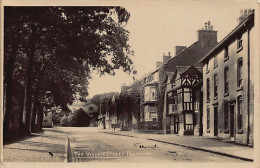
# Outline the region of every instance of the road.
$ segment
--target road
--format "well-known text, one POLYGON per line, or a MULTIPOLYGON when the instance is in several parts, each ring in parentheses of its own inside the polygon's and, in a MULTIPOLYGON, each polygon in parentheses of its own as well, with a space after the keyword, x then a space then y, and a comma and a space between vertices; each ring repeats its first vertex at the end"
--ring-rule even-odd
POLYGON ((76 128, 69 127, 65 128, 60 128, 69 135, 72 155, 72 162, 138 162, 202 162, 243 162, 239 160, 219 155, 209 153, 201 151, 197 151, 186 148, 173 145, 169 144, 165 144, 158 142, 148 140, 145 138, 140 138, 123 136, 108 134, 96 128, 76 128))

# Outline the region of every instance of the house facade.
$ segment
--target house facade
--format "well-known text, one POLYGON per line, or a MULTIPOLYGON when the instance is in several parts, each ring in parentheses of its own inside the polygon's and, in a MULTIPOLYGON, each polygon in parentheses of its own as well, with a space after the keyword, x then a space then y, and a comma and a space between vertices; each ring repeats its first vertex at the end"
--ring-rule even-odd
POLYGON ((199 61, 203 63, 203 135, 206 136, 233 141, 243 144, 253 146, 253 126, 254 104, 254 70, 253 72, 254 51, 256 47, 253 40, 255 35, 254 20, 254 10, 243 10, 240 17, 238 26, 233 30, 223 39, 219 43, 216 47, 207 54, 204 58, 199 61))
POLYGON ((203 79, 201 74, 197 72, 201 71, 202 63, 198 63, 205 55, 217 45, 217 31, 213 30, 213 27, 210 22, 205 22, 205 27, 198 31, 198 40, 194 43, 188 47, 184 46, 176 46, 176 52, 174 57, 172 58, 164 65, 166 70, 166 80, 161 78, 161 81, 166 81, 166 88, 164 97, 163 120, 163 133, 175 133, 185 135, 191 134, 195 134, 202 135, 202 124, 200 119, 200 114, 202 110, 195 107, 195 98, 197 98, 196 101, 200 108, 202 100, 201 89, 202 83, 199 82, 203 79), (196 85, 192 84, 190 86, 186 86, 181 82, 187 81, 185 82, 192 81, 194 77, 193 75, 197 75, 198 79, 196 79, 196 85), (186 73, 190 73, 187 77, 183 77, 183 70, 191 66, 194 66, 186 73), (171 98, 172 95, 176 96, 180 95, 178 103, 174 105, 173 104, 176 99, 171 98), (184 101, 184 93, 190 93, 190 100, 186 99, 184 101), (190 108, 185 110, 187 104, 190 108), (176 82, 174 88, 172 82, 176 82), (179 115, 184 113, 186 115, 179 115), (200 127, 197 124, 201 125, 200 127))
POLYGON ((202 76, 202 67, 186 66, 177 66, 174 75, 169 79, 170 81, 167 87, 166 97, 167 96, 166 102, 167 106, 166 109, 167 115, 170 119, 170 132, 173 134, 188 135, 192 135, 196 134, 199 135, 202 127, 201 116, 202 111, 201 109, 202 103, 201 98, 202 76))
POLYGON ((159 99, 158 95, 159 85, 159 77, 160 69, 170 58, 171 60, 171 55, 169 51, 168 55, 163 54, 163 62, 156 62, 156 66, 155 70, 151 72, 146 75, 141 79, 140 92, 140 120, 138 124, 137 130, 146 132, 153 131, 160 133, 162 132, 162 116, 161 118, 159 114, 163 112, 159 111, 158 104, 159 99))

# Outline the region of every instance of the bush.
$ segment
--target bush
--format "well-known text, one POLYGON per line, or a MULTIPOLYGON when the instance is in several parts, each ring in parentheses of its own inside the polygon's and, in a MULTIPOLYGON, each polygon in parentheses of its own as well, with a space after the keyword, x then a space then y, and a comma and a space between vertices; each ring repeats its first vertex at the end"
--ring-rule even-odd
POLYGON ((91 118, 90 120, 90 118, 86 112, 82 109, 81 109, 74 111, 74 112, 71 119, 71 126, 76 127, 85 127, 89 126, 91 118))
POLYGON ((68 117, 66 116, 62 116, 64 117, 61 117, 60 121, 60 125, 63 126, 69 126, 68 119, 68 117))

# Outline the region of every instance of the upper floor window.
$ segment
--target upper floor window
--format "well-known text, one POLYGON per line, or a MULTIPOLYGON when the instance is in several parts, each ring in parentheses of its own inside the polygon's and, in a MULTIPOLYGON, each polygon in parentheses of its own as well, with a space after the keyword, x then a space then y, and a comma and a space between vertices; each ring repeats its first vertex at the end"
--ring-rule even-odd
POLYGON ((229 91, 229 71, 228 67, 225 67, 224 72, 224 93, 228 93, 229 91))
POLYGON ((206 82, 208 83, 206 83, 207 91, 207 100, 211 99, 210 98, 210 81, 208 77, 206 82))
POLYGON ((217 54, 215 54, 213 60, 214 58, 214 68, 218 66, 217 58, 217 54))
POLYGON ((218 95, 218 81, 217 74, 214 74, 214 97, 217 97, 218 95))
POLYGON ((228 46, 227 46, 224 51, 224 60, 228 59, 229 55, 228 50, 228 46))
POLYGON ((237 68, 238 66, 237 71, 237 83, 238 87, 241 87, 243 83, 243 62, 242 58, 240 58, 237 63, 237 68))
POLYGON ((156 88, 153 86, 146 86, 145 89, 145 101, 155 101, 156 99, 156 88))
POLYGON ((206 74, 209 70, 209 60, 206 64, 206 74))
POLYGON ((243 49, 243 45, 242 36, 240 36, 237 40, 237 52, 243 49))
POLYGON ((192 102, 192 89, 190 88, 184 88, 184 102, 192 102))

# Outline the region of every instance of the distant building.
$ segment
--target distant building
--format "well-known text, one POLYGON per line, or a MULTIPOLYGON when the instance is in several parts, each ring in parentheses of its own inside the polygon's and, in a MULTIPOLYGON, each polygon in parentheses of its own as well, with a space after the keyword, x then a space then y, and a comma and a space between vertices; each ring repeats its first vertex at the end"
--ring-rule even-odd
POLYGON ((232 30, 225 38, 220 41, 216 47, 207 54, 204 58, 199 61, 204 64, 203 65, 203 135, 206 136, 229 140, 248 145, 253 146, 253 139, 254 95, 254 77, 253 64, 255 55, 254 52, 258 47, 254 42, 255 33, 254 22, 254 10, 243 10, 239 19, 239 25, 232 30))
POLYGON ((44 107, 43 112, 43 121, 42 126, 44 127, 48 127, 52 128, 53 126, 53 119, 52 121, 53 114, 52 110, 44 107))
POLYGON ((97 105, 96 105, 93 103, 88 103, 83 107, 81 108, 90 116, 94 115, 93 114, 98 112, 98 108, 97 105))

